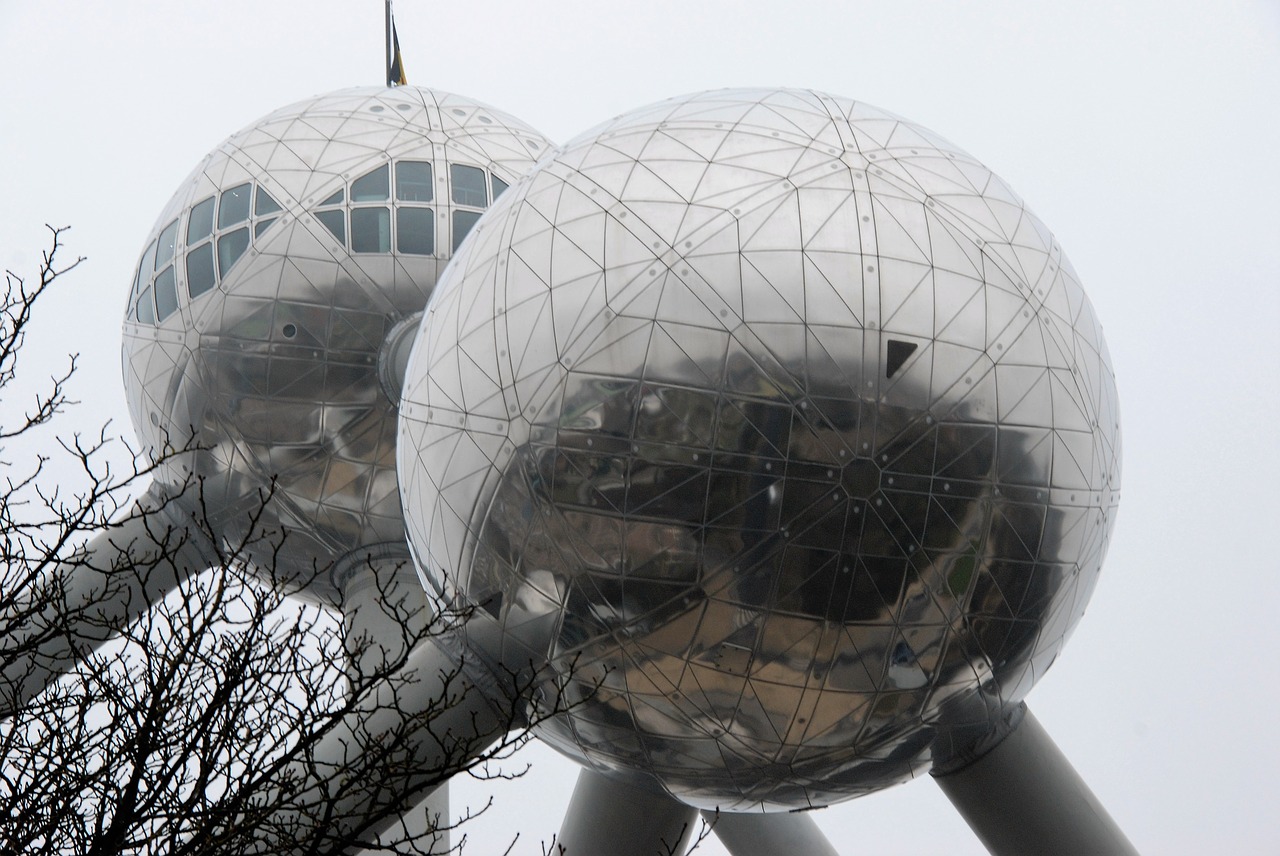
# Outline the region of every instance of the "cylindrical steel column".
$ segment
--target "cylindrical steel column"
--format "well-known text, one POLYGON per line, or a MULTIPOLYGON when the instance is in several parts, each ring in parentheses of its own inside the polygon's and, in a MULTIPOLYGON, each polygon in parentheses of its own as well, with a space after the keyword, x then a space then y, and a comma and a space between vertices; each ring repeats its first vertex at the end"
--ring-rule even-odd
POLYGON ((287 852, 288 841, 276 837, 280 829, 310 846, 340 852, 377 845, 376 836, 393 827, 410 801, 422 801, 446 779, 482 754, 496 739, 520 722, 509 696, 489 685, 488 678, 472 679, 479 668, 467 668, 457 630, 425 639, 415 646, 400 670, 375 684, 360 701, 317 743, 294 762, 291 778, 303 786, 284 800, 262 824, 265 850, 287 852))
MULTIPOLYGON (((426 638, 433 611, 406 550, 396 550, 356 557, 339 577, 348 660, 347 673, 352 683, 360 687, 378 679, 382 673, 395 669, 409 656, 411 648, 426 638)), ((415 852, 422 854, 445 854, 451 851, 449 787, 443 783, 407 812, 381 837, 384 844, 396 841, 412 842, 415 852)))
POLYGON ((557 840, 557 845, 551 852, 565 856, 678 856, 683 853, 698 821, 698 810, 678 802, 667 795, 634 787, 585 768, 580 774, 557 840))
POLYGON ((1134 856, 1138 853, 1033 715, 1027 712, 1020 723, 998 744, 969 765, 934 777, 940 786, 990 852, 998 856, 1134 856))
POLYGON ((765 813, 718 813, 703 811, 703 817, 712 826, 712 830, 732 856, 778 856, 782 854, 803 854, 807 856, 839 856, 836 850, 816 824, 811 812, 765 813))
POLYGON ((7 593, 7 604, 0 615, 4 668, 0 675, 0 718, 10 716, 97 647, 109 639, 189 577, 215 564, 215 553, 204 532, 174 525, 159 496, 147 496, 135 503, 123 519, 102 530, 77 553, 50 568, 26 590, 7 593))

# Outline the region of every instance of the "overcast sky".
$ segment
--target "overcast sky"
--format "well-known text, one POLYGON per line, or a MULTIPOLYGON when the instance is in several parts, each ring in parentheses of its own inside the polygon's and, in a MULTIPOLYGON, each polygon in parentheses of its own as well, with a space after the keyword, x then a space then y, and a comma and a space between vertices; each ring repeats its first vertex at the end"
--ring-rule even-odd
MULTIPOLYGON (((612 115, 670 96, 723 86, 800 85, 861 99, 922 123, 976 155, 1012 185, 1061 240, 1104 323, 1119 383, 1124 433, 1124 487, 1117 529, 1094 601, 1058 663, 1027 702, 1143 853, 1274 853, 1280 844, 1277 773, 1280 756, 1280 668, 1271 655, 1280 649, 1280 452, 1280 13, 1278 0, 1031 3, 797 2, 585 2, 400 0, 396 16, 409 82, 469 95, 507 110, 561 142, 612 115)), ((226 136, 274 108, 323 91, 382 82, 382 3, 378 0, 163 2, 0 2, 0 266, 33 276, 45 240, 42 224, 70 225, 69 252, 89 258, 42 310, 29 353, 34 371, 52 370, 68 349, 82 354, 74 425, 93 431, 105 416, 129 434, 119 370, 119 321, 138 253, 163 205, 195 163, 226 136)), ((983 853, 979 845, 928 778, 818 814, 842 854, 983 853)), ((572 764, 536 747, 516 759, 534 766, 517 784, 457 787, 454 803, 477 805, 492 793, 493 811, 468 827, 471 854, 490 854, 519 830, 518 854, 533 854, 555 831, 576 774, 572 764)))

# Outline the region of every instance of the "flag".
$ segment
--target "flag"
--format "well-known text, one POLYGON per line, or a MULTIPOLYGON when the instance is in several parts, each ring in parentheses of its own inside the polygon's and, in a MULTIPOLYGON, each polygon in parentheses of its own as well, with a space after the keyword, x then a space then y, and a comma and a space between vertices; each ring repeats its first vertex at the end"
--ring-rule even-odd
POLYGON ((393 50, 391 63, 387 73, 387 87, 407 85, 407 79, 405 74, 398 42, 398 36, 395 29, 394 21, 391 21, 391 30, 393 50))

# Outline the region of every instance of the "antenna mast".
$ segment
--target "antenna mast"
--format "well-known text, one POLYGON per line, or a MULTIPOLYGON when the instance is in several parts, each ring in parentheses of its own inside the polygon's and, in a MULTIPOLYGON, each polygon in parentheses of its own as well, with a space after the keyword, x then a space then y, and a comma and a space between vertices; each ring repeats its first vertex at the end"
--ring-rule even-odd
POLYGON ((392 17, 391 0, 385 0, 385 49, 384 76, 387 88, 391 88, 393 84, 391 74, 393 58, 392 35, 392 17))

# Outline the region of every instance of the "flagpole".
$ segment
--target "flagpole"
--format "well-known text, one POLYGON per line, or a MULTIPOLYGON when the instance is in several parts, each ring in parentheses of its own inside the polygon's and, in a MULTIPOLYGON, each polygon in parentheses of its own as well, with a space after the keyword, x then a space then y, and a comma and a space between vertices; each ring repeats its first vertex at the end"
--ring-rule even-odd
POLYGON ((391 0, 385 0, 385 51, 384 74, 385 84, 389 89, 392 85, 391 76, 391 71, 393 59, 392 52, 392 17, 391 0))

